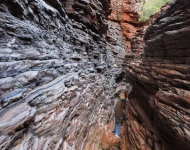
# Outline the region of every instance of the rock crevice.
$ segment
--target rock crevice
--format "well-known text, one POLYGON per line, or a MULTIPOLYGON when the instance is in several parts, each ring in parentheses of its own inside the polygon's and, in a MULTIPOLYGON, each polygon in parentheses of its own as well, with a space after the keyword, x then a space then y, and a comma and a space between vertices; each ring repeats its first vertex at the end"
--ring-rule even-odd
POLYGON ((171 6, 161 13, 149 28, 144 36, 147 25, 138 22, 138 4, 144 0, 117 1, 113 0, 43 0, 17 0, 11 1, 1 0, 0 5, 0 128, 0 150, 36 149, 75 150, 102 150, 102 142, 106 142, 105 147, 110 147, 109 138, 113 139, 114 146, 127 150, 188 150, 190 137, 189 119, 190 78, 188 74, 190 70, 189 49, 190 45, 188 41, 190 37, 189 19, 190 1, 176 0, 171 6), (126 106, 126 118, 122 131, 120 143, 109 132, 113 123, 114 106, 118 100, 114 97, 116 86, 116 82, 123 74, 123 67, 127 76, 127 80, 133 87, 126 106))
POLYGON ((189 14, 187 13, 190 7, 189 1, 183 1, 177 0, 166 10, 162 12, 149 28, 146 32, 144 39, 146 44, 144 53, 145 57, 141 62, 135 62, 128 64, 127 71, 127 75, 132 85, 133 83, 133 90, 130 97, 129 106, 127 113, 127 118, 126 125, 127 129, 126 133, 127 137, 128 149, 167 149, 185 150, 189 149, 189 126, 189 78, 188 74, 189 66, 189 57, 188 50, 190 45, 187 42, 189 38, 189 27, 188 20, 189 14))

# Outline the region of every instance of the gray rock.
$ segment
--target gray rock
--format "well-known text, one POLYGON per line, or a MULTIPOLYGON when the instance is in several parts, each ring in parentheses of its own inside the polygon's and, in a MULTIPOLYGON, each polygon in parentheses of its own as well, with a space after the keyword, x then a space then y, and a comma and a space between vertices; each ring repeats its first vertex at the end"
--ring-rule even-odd
POLYGON ((1 121, 0 128, 0 133, 3 134, 7 134, 14 133, 16 129, 23 126, 23 124, 30 122, 34 117, 36 110, 25 103, 22 103, 8 110, 5 109, 5 110, 4 114, 0 114, 0 123, 1 121))

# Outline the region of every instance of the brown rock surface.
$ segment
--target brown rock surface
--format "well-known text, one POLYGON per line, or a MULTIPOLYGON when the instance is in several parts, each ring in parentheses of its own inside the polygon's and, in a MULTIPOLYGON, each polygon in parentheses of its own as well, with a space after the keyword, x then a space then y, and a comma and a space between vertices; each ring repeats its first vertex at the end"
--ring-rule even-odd
POLYGON ((136 31, 136 27, 134 25, 127 23, 121 23, 121 27, 123 32, 123 37, 124 35, 125 39, 131 40, 134 36, 136 31))
POLYGON ((190 121, 190 112, 189 114, 190 106, 189 104, 190 100, 190 79, 188 74, 189 72, 190 59, 189 52, 190 43, 188 42, 190 33, 189 26, 190 25, 188 19, 190 16, 188 12, 190 8, 190 2, 178 0, 160 15, 148 29, 145 36, 145 41, 146 45, 145 50, 145 58, 141 61, 131 62, 127 67, 127 75, 129 80, 133 86, 133 90, 130 96, 130 100, 128 103, 128 107, 126 111, 126 129, 127 127, 126 133, 127 149, 131 150, 134 149, 142 150, 146 149, 165 150, 188 150, 190 146, 189 144, 190 139, 189 135, 190 131, 189 125, 190 121))
POLYGON ((105 129, 102 136, 102 141, 101 146, 103 149, 104 150, 112 150, 114 148, 120 149, 121 141, 121 139, 116 137, 111 131, 113 130, 114 126, 114 122, 112 121, 111 120, 110 125, 109 123, 106 127, 105 125, 105 129))
POLYGON ((138 5, 142 0, 111 0, 111 5, 109 0, 37 0, 33 1, 27 0, 22 1, 18 0, 11 1, 1 0, 0 5, 0 128, 0 150, 38 150, 82 150, 100 150, 105 149, 116 150, 189 150, 190 132, 190 78, 189 73, 190 58, 189 51, 190 43, 189 14, 190 2, 178 0, 167 10, 159 16, 147 31, 145 38, 146 45, 144 59, 143 54, 144 43, 143 39, 145 29, 143 25, 138 23, 138 5), (127 62, 127 80, 134 86, 127 103, 126 118, 122 130, 120 142, 112 133, 114 106, 115 101, 114 94, 116 85, 115 80, 120 77, 125 61, 127 62), (113 11, 109 16, 111 6, 113 11))
MULTIPOLYGON (((138 13, 140 10, 141 9, 139 4, 142 2, 144 2, 144 0, 134 1, 136 0, 125 0, 127 1, 121 0, 111 0, 111 5, 112 11, 109 17, 110 20, 114 22, 118 22, 120 26, 123 38, 123 45, 127 53, 127 58, 134 57, 133 54, 132 50, 131 52, 132 39, 136 37, 134 36, 139 36, 137 35, 136 35, 136 31, 142 28, 143 26, 143 24, 139 23, 138 18, 138 13)), ((142 43, 141 45, 143 45, 142 43)))
POLYGON ((120 147, 120 139, 116 137, 113 133, 109 132, 104 132, 102 142, 102 147, 104 150, 108 150, 112 147, 115 146, 116 147, 120 147))

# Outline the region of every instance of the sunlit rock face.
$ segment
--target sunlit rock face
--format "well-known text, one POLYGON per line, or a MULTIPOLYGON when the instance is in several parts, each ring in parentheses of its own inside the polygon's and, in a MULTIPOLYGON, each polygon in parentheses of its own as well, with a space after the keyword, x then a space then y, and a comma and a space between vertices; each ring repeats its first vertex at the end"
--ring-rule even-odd
POLYGON ((139 150, 149 149, 160 150, 162 149, 167 150, 188 150, 190 146, 190 78, 189 74, 190 56, 190 44, 189 40, 190 36, 189 20, 190 16, 189 9, 190 11, 190 1, 184 1, 178 0, 160 15, 148 29, 144 38, 146 43, 145 52, 145 58, 140 62, 134 62, 128 65, 127 70, 128 79, 133 86, 133 90, 130 96, 126 112, 126 124, 125 122, 126 130, 125 132, 126 136, 126 143, 127 149, 132 150, 134 149, 139 150))
POLYGON ((139 19, 138 13, 142 10, 142 4, 146 1, 144 0, 111 0, 111 7, 112 11, 109 17, 110 22, 114 22, 114 24, 118 24, 115 27, 115 28, 120 30, 120 34, 122 37, 122 45, 126 52, 126 58, 127 62, 137 59, 142 57, 144 44, 143 40, 144 32, 145 34, 146 25, 138 21, 139 19))
MULTIPOLYGON (((101 149, 101 140, 105 124, 109 123, 112 116, 114 104, 115 78, 121 73, 121 69, 125 56, 125 51, 120 42, 118 48, 114 53, 112 41, 107 42, 107 32, 113 29, 113 25, 107 23, 106 20, 110 12, 110 2, 107 0, 80 0, 76 1, 70 0, 18 0, 10 1, 2 0, 0 3, 0 101, 0 149, 3 150, 9 149, 14 150, 38 150, 36 149, 51 150, 76 150, 80 149, 93 150, 97 150, 101 149)), ((122 37, 115 35, 116 39, 120 39, 122 37)))
MULTIPOLYGON (((123 60, 121 58, 125 58, 123 65, 124 66, 130 62, 138 59, 138 60, 142 58, 144 51, 144 45, 143 36, 144 36, 147 25, 142 23, 138 22, 138 13, 142 8, 141 3, 145 2, 143 1, 145 0, 140 0, 136 1, 132 0, 121 0, 117 1, 115 0, 111 0, 111 7, 112 11, 110 15, 109 16, 108 26, 108 30, 106 38, 109 43, 111 47, 111 50, 116 57, 115 58, 116 62, 121 64, 123 60)), ((116 147, 125 150, 127 149, 127 140, 126 140, 128 136, 126 133, 126 126, 124 125, 122 129, 122 134, 121 139, 119 145, 118 144, 118 139, 112 134, 109 132, 113 129, 113 125, 112 123, 107 126, 108 130, 107 129, 103 136, 102 143, 104 149, 113 149, 116 147)))

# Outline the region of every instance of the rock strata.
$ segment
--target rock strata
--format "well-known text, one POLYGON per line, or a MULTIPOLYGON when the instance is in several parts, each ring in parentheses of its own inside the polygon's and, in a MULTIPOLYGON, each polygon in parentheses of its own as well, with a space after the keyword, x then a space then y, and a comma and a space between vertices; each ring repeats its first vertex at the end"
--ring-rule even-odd
POLYGON ((128 150, 136 149, 140 150, 149 149, 162 150, 160 149, 171 150, 188 150, 190 146, 189 144, 190 138, 189 134, 190 132, 189 124, 190 120, 189 108, 190 92, 189 93, 190 87, 189 83, 190 79, 188 74, 189 72, 190 59, 189 52, 190 43, 188 42, 190 33, 189 26, 190 25, 188 19, 190 16, 188 12, 190 8, 190 1, 184 1, 176 0, 169 8, 160 15, 148 29, 145 35, 145 58, 141 61, 131 62, 127 67, 127 75, 129 80, 133 86, 133 90, 130 96, 130 100, 128 103, 128 107, 126 111, 126 145, 128 150))
POLYGON ((39 149, 69 150, 86 149, 97 150, 101 149, 101 140, 105 126, 112 118, 114 103, 115 80, 122 71, 121 66, 124 60, 125 52, 121 43, 118 47, 116 56, 113 50, 113 43, 108 43, 106 40, 107 31, 111 29, 106 20, 110 12, 110 4, 109 0, 68 0, 64 1, 60 0, 27 0, 21 1, 19 0, 9 1, 4 0, 0 2, 0 104, 0 149, 5 150, 9 149, 13 150, 30 149, 34 150, 39 149))
POLYGON ((145 33, 145 30, 147 25, 139 22, 138 20, 139 16, 138 13, 141 11, 143 2, 145 2, 145 0, 118 0, 111 0, 111 5, 112 11, 110 15, 109 14, 109 19, 111 22, 118 23, 117 28, 118 29, 120 29, 120 36, 122 36, 122 43, 124 48, 126 52, 126 61, 127 63, 133 60, 139 59, 142 58, 144 44, 143 37, 145 33))
POLYGON ((146 27, 138 22, 139 4, 145 0, 129 0, 125 1, 105 0, 23 0, 16 0, 12 1, 2 0, 0 4, 0 127, 0 150, 7 150, 35 150, 39 149, 46 150, 100 150, 104 149, 141 150, 189 150, 190 144, 190 104, 190 81, 189 70, 190 60, 189 49, 190 45, 188 41, 190 37, 189 19, 190 1, 177 0, 159 16, 148 29, 143 40, 146 27), (116 82, 123 74, 123 68, 126 64, 127 82, 134 86, 126 106, 126 116, 120 140, 116 139, 111 132, 113 127, 114 105, 117 101, 114 97, 116 82))

